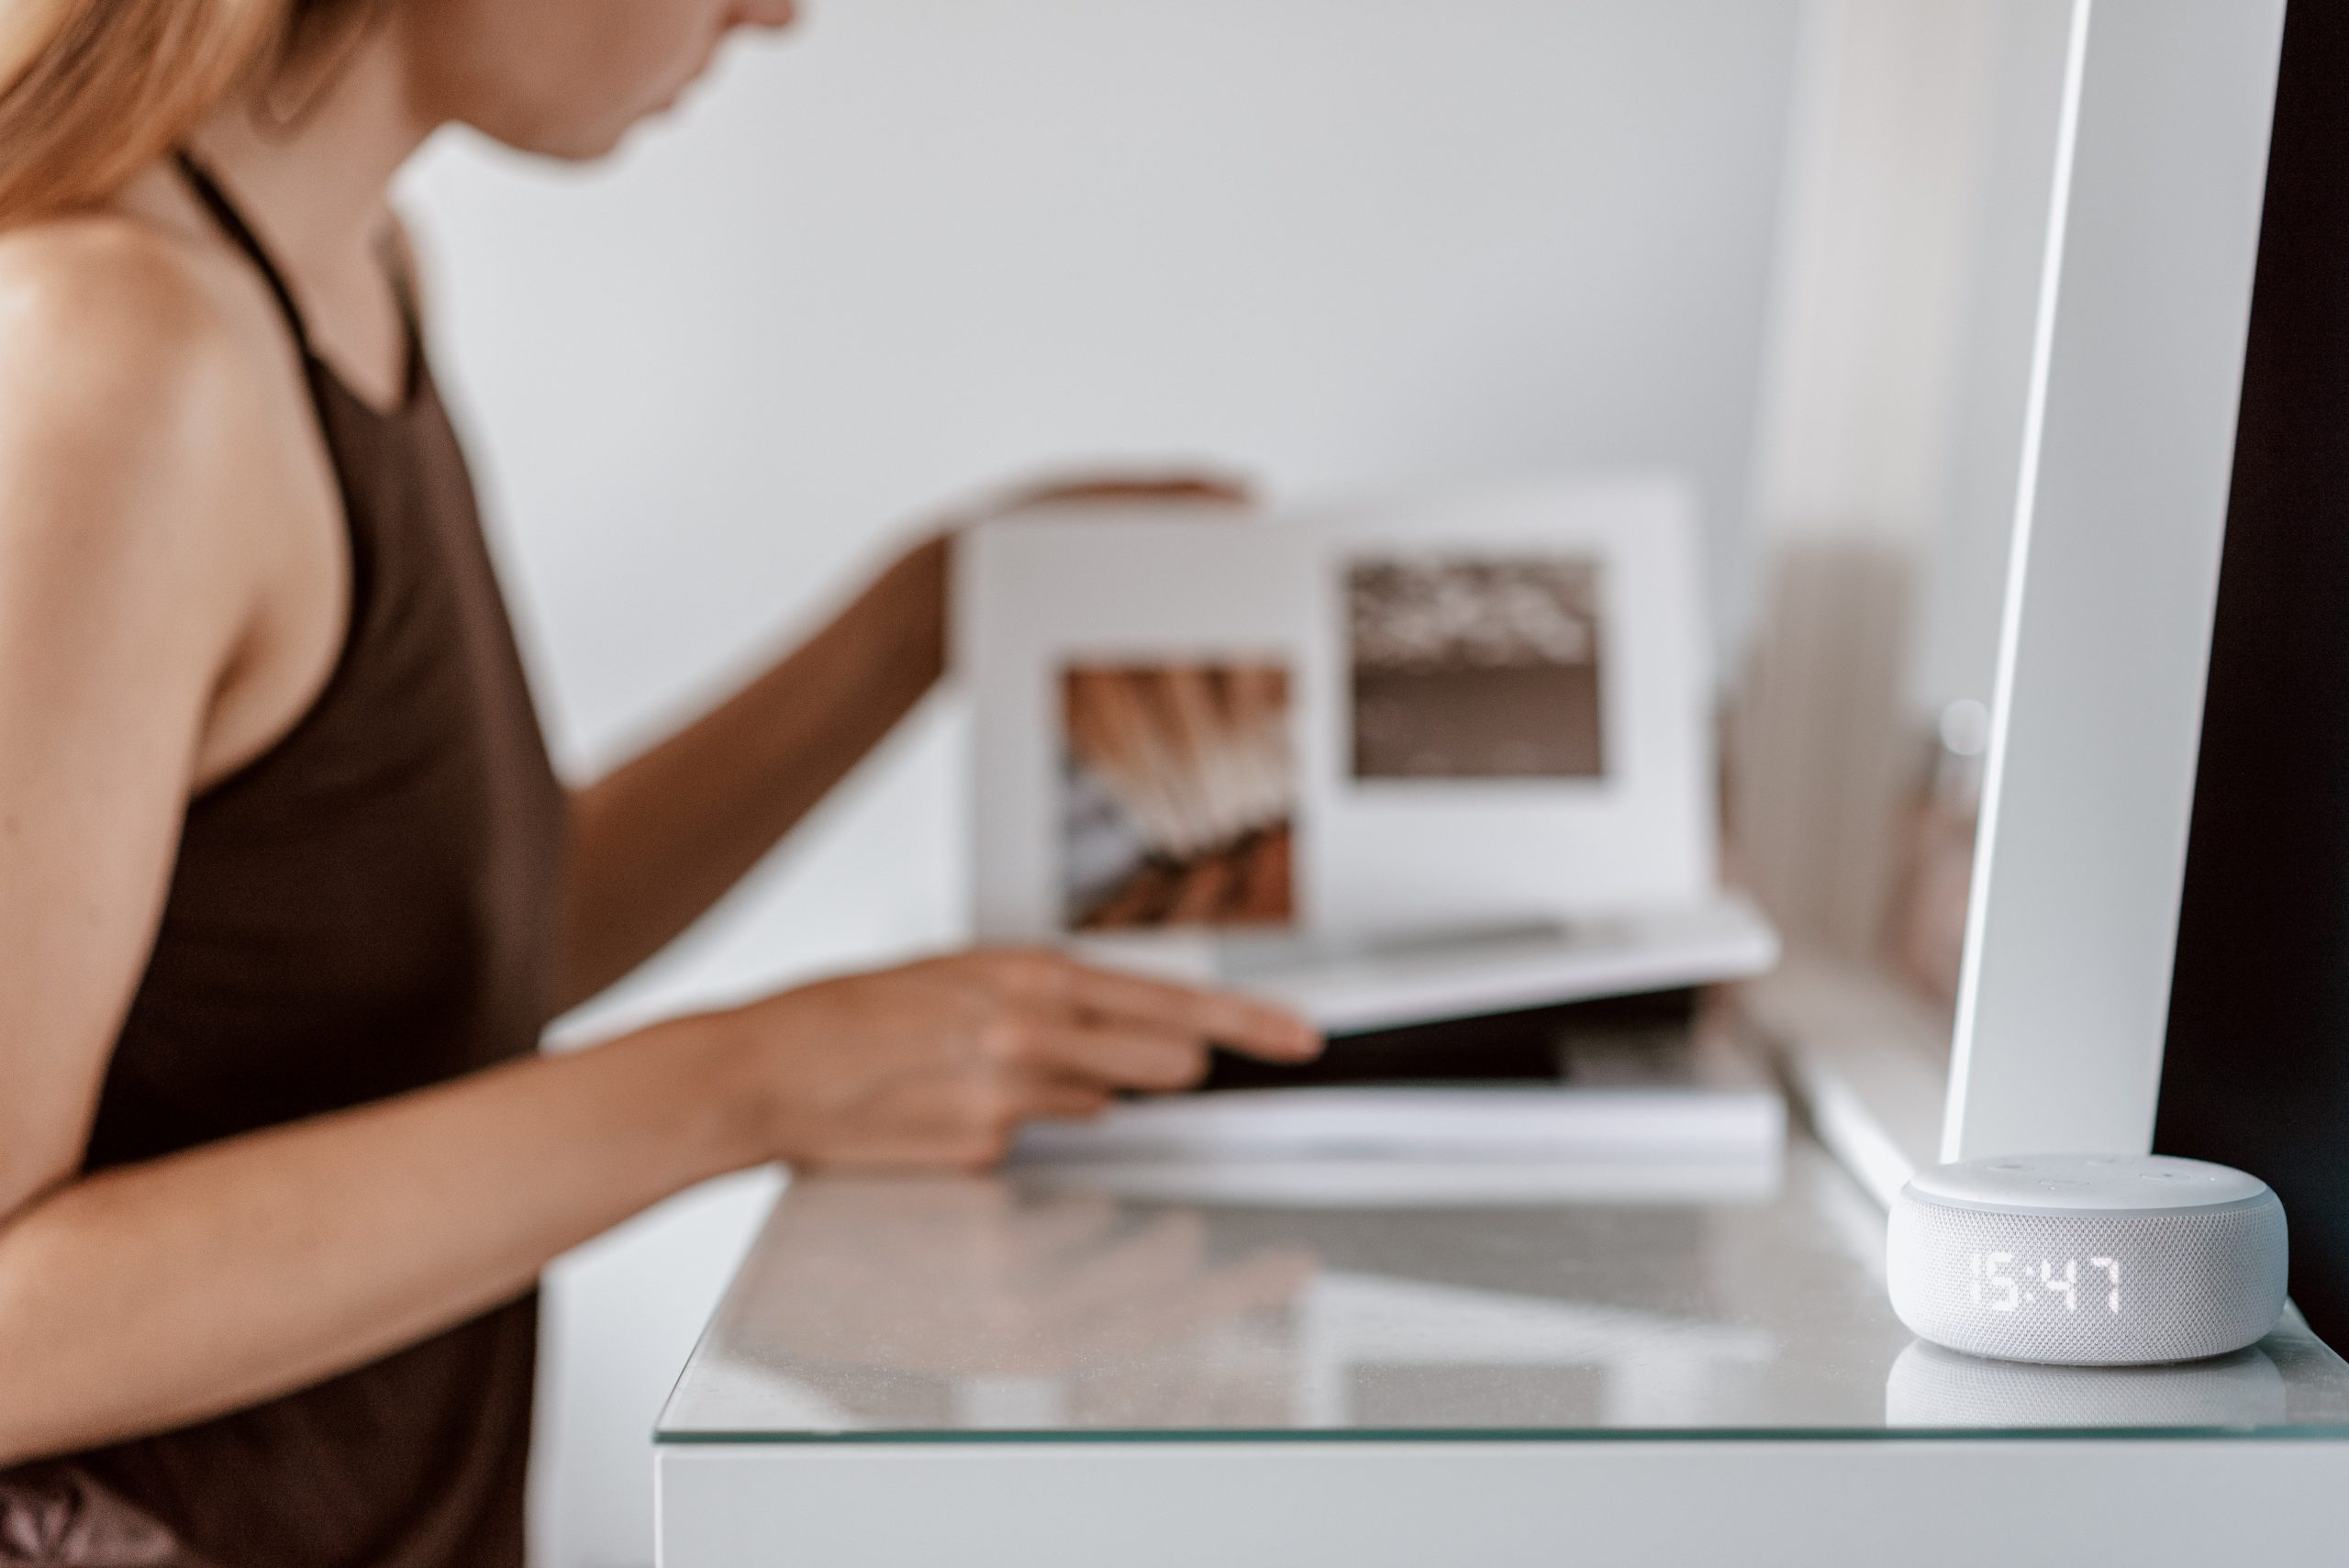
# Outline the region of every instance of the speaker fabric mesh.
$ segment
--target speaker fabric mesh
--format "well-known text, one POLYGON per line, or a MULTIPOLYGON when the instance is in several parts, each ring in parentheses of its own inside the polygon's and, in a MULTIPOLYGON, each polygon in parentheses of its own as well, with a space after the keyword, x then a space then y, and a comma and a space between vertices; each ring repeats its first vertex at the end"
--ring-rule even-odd
POLYGON ((2281 1206, 2272 1197, 2201 1210, 2041 1213, 1980 1209, 1936 1203, 1905 1191, 1892 1207, 1887 1271, 1893 1307, 1904 1324, 1924 1340, 1973 1354, 2023 1362, 2114 1365, 2185 1361, 2227 1353, 2255 1342, 2276 1326, 2286 1302, 2286 1229, 2281 1206), (2077 1281, 2070 1295, 2041 1284, 2042 1263, 2077 1281), (2110 1273, 2090 1261, 2110 1258, 2120 1271, 2119 1311, 2112 1310, 2110 1273), (2012 1309, 1995 1309, 2010 1293, 1989 1274, 2014 1281, 2012 1309))

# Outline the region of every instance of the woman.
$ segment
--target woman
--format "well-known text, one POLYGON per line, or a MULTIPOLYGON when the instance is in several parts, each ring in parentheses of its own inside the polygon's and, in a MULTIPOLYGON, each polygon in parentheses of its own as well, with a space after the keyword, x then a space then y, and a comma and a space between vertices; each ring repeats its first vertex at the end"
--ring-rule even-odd
POLYGON ((976 953, 824 983, 551 1059, 533 1053, 543 1023, 629 972, 694 919, 878 740, 941 672, 946 545, 917 549, 805 646, 706 718, 602 782, 566 793, 550 771, 486 561, 462 461, 419 351, 410 261, 384 202, 388 180, 435 127, 459 121, 527 151, 593 157, 677 95, 734 28, 788 24, 791 0, 0 0, 0 1561, 414 1564, 518 1562, 537 1273, 550 1258, 687 1184, 754 1162, 960 1168, 990 1162, 1023 1118, 1088 1115, 1115 1092, 1194 1082, 1211 1040, 1281 1060, 1317 1049, 1295 1018, 1237 999, 1095 973, 1042 953, 976 953))

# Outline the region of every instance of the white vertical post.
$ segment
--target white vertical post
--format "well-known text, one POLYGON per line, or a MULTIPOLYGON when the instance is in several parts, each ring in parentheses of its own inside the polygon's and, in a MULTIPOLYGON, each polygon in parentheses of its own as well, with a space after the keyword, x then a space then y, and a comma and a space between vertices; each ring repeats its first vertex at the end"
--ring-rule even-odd
POLYGON ((2285 0, 2076 0, 2065 166, 2056 184, 1966 946, 1942 1157, 1951 1159, 2033 1150, 2144 1151, 2151 1140, 2261 212, 2285 0))

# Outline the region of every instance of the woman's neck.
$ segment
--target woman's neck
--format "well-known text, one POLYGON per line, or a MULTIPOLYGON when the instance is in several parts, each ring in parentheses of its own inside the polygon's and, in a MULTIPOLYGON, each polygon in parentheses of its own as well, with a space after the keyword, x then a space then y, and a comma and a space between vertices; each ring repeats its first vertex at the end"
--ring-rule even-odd
MULTIPOLYGON (((311 348, 357 395, 386 413, 397 408, 413 377, 409 320, 384 259, 392 221, 387 191, 398 170, 436 127, 433 117, 417 110, 397 22, 406 10, 381 7, 383 25, 323 45, 306 68, 224 106, 190 139, 191 150, 219 179, 295 295, 311 348)), ((185 221, 193 198, 166 170, 150 171, 145 191, 126 191, 126 205, 159 200, 176 203, 185 221)))
POLYGON ((266 84, 224 106, 191 138, 195 153, 223 178, 288 272, 327 280, 375 258, 388 214, 387 189, 397 172, 436 127, 417 106, 395 21, 354 38, 320 44, 320 58, 288 82, 266 84))

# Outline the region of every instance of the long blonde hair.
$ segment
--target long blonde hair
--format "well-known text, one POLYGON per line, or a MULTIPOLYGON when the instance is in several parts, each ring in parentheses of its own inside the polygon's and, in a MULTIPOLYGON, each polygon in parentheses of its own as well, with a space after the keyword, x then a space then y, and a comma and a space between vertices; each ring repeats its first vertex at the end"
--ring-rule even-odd
POLYGON ((186 135, 279 47, 306 0, 0 0, 0 227, 104 200, 186 135))

